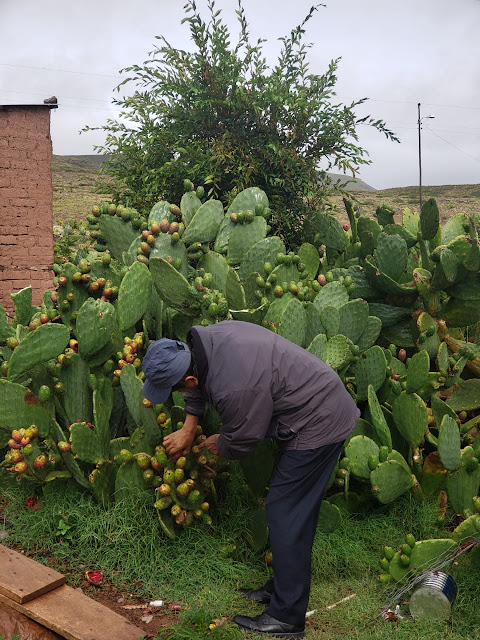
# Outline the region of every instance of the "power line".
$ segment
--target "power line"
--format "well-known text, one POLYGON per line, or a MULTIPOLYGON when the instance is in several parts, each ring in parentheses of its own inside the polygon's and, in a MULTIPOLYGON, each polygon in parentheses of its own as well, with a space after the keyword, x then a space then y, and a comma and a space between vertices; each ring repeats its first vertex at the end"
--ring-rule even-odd
POLYGON ((430 131, 434 135, 442 140, 446 143, 465 155, 480 163, 480 158, 478 158, 468 153, 457 147, 441 136, 435 133, 434 132, 433 130, 426 126, 426 130, 430 131))
POLYGON ((120 79, 120 75, 111 75, 79 71, 58 69, 42 67, 4 63, 0 63, 0 66, 5 66, 19 68, 23 68, 41 70, 52 71, 62 73, 68 73, 86 75, 104 77, 111 78, 120 79))

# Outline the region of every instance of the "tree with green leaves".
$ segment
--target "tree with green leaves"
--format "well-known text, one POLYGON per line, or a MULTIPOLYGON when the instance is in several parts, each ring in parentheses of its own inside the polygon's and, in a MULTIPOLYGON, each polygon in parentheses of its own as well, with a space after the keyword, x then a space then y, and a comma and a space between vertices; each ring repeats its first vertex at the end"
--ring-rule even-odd
POLYGON ((366 98, 344 105, 336 103, 334 90, 339 59, 333 60, 324 75, 310 74, 307 56, 311 44, 304 43, 305 27, 320 5, 313 6, 300 24, 280 40, 282 44, 276 65, 270 69, 263 54, 263 38, 251 44, 244 8, 239 0, 237 14, 240 29, 237 43, 233 46, 229 31, 213 0, 208 0, 208 21, 203 20, 194 0, 187 0, 183 22, 189 25, 194 51, 179 50, 162 36, 146 62, 123 69, 129 75, 116 89, 128 83, 136 87, 132 95, 114 102, 122 109, 118 120, 109 120, 102 128, 106 135, 106 142, 95 149, 110 156, 102 171, 110 178, 108 190, 117 199, 146 212, 159 199, 179 202, 183 189, 183 179, 189 179, 197 186, 204 186, 208 197, 222 197, 226 206, 244 187, 257 186, 267 191, 273 213, 272 226, 291 244, 300 239, 304 220, 315 210, 326 205, 331 186, 320 166, 355 175, 360 165, 368 163, 368 154, 358 143, 357 127, 361 124, 370 125, 393 140, 398 140, 382 120, 356 116, 355 110, 366 98))

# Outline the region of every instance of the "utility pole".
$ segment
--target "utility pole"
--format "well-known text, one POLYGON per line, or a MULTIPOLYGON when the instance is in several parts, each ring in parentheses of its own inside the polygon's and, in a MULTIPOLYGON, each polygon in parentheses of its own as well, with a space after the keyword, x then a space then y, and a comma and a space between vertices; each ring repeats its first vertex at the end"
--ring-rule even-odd
POLYGON ((421 117, 421 103, 418 103, 418 147, 419 169, 419 197, 420 211, 422 206, 422 170, 421 149, 421 123, 423 119, 433 119, 435 116, 427 116, 421 117))

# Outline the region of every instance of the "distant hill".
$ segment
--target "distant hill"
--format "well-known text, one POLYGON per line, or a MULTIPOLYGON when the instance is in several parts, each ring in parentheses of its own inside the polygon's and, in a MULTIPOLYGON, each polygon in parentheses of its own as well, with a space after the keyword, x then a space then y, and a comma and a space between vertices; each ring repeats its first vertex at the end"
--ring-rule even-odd
POLYGON ((351 181, 346 187, 348 191, 376 191, 376 189, 358 178, 352 178, 342 174, 328 173, 326 174, 332 179, 333 183, 338 182, 342 185, 349 181, 351 181))

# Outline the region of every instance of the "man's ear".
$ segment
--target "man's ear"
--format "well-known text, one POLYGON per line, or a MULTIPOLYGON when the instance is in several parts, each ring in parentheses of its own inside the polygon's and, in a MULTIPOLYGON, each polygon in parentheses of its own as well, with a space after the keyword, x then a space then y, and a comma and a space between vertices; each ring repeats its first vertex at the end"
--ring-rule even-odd
POLYGON ((197 388, 198 386, 198 378, 194 376, 187 376, 185 379, 185 388, 188 390, 193 390, 197 388))

